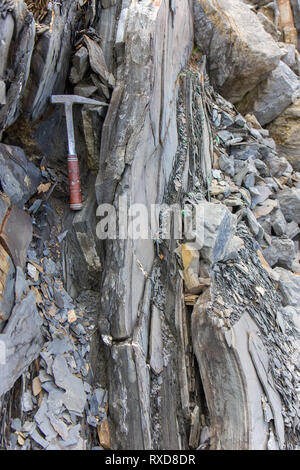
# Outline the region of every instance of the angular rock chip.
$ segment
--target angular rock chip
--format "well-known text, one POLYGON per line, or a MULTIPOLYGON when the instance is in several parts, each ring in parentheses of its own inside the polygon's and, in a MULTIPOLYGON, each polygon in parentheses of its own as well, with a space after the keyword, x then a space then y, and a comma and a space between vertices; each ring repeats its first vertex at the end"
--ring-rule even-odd
POLYGON ((195 234, 196 236, 196 242, 202 250, 200 250, 201 258, 210 264, 213 264, 221 260, 225 257, 231 241, 235 233, 236 227, 236 216, 231 213, 225 205, 210 203, 202 200, 199 204, 199 212, 201 209, 203 220, 202 218, 203 227, 199 227, 200 232, 195 234))
POLYGON ((293 262, 295 258, 295 249, 293 241, 287 238, 281 238, 273 237, 271 246, 262 251, 265 258, 270 265, 272 267, 277 264, 282 267, 287 269, 291 269, 293 262))
POLYGON ((5 145, 0 142, 0 179, 3 190, 9 197, 12 203, 22 209, 24 205, 37 190, 38 185, 40 184, 41 176, 39 169, 32 163, 28 160, 24 152, 21 148, 5 145))
POLYGON ((281 210, 287 222, 291 222, 294 221, 298 224, 300 224, 300 188, 291 188, 282 190, 278 194, 278 198, 281 210))
POLYGON ((279 290, 282 296, 284 306, 293 306, 298 307, 300 303, 300 275, 295 274, 285 269, 277 267, 274 271, 279 275, 279 279, 278 284, 279 290))
POLYGON ((65 405, 68 410, 81 415, 84 409, 86 401, 86 395, 83 384, 82 380, 72 374, 69 369, 66 361, 63 356, 58 355, 54 360, 52 368, 55 381, 56 385, 62 388, 66 391, 63 397, 63 401, 65 405))
POLYGON ((16 267, 20 266, 22 269, 25 265, 28 247, 32 239, 32 225, 30 216, 17 207, 11 206, 8 210, 1 226, 0 237, 3 244, 11 256, 16 267))

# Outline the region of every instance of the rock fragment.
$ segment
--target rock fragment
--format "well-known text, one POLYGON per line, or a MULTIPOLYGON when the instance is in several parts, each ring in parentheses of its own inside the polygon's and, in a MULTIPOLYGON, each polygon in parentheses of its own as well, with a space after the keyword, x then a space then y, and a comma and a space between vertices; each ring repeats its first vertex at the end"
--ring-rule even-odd
POLYGON ((257 17, 244 2, 237 0, 220 0, 216 3, 212 0, 199 0, 194 2, 195 28, 195 42, 209 57, 209 74, 215 87, 228 99, 234 103, 239 102, 248 91, 252 89, 271 71, 278 65, 281 55, 281 51, 273 39, 265 30, 257 17), (264 44, 263 49, 260 44, 264 44))

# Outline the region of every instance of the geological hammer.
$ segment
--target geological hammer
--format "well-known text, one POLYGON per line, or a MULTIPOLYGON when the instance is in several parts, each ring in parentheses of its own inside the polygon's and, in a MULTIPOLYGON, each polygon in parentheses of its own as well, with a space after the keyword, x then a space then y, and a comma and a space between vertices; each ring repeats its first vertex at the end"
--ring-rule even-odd
POLYGON ((67 128, 68 142, 68 170, 70 194, 70 206, 71 210, 80 210, 82 207, 82 200, 80 180, 79 165, 78 159, 76 154, 75 141, 73 117, 73 113, 72 108, 73 104, 86 104, 96 106, 108 106, 108 104, 80 96, 74 95, 51 95, 51 103, 56 104, 65 104, 65 111, 67 128))

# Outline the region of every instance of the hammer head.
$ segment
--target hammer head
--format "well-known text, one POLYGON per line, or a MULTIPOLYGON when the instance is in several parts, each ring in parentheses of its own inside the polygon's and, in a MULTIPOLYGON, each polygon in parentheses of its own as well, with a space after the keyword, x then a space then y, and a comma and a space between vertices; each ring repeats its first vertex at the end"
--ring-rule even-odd
POLYGON ((72 95, 52 95, 51 98, 51 103, 56 104, 62 104, 67 105, 80 104, 85 105, 83 104, 99 106, 100 105, 104 106, 108 106, 108 104, 103 102, 101 102, 88 98, 82 97, 84 96, 72 95))

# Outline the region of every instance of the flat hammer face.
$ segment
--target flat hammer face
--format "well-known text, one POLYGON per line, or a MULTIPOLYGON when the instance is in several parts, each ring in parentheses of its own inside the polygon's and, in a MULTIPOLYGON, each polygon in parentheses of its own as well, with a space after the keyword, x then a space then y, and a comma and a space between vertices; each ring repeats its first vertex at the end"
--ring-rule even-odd
POLYGON ((107 103, 98 102, 98 101, 80 96, 74 95, 52 95, 51 99, 51 103, 56 104, 64 104, 65 108, 68 140, 68 169, 69 177, 70 199, 70 206, 71 210, 80 210, 82 207, 82 199, 80 182, 79 165, 78 159, 76 153, 75 138, 72 108, 73 104, 84 104, 98 106, 108 106, 107 103))

